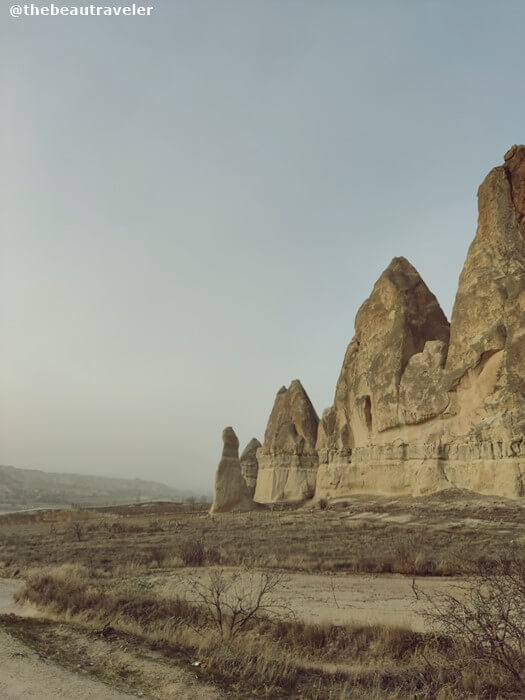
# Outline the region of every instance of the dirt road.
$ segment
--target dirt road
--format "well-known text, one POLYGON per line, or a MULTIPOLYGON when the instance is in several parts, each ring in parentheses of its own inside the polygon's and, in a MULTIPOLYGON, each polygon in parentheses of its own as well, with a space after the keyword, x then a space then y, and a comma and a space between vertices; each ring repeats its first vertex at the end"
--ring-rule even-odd
MULTIPOLYGON (((5 700, 123 700, 137 697, 119 692, 102 683, 75 674, 53 663, 43 660, 33 651, 0 629, 0 699, 5 700)), ((0 613, 4 614, 21 612, 15 605, 12 598, 13 594, 20 584, 11 580, 0 579, 0 613)))
MULTIPOLYGON (((136 694, 128 694, 117 690, 101 681, 71 671, 41 657, 34 651, 2 630, 0 625, 0 700, 130 700, 137 697, 154 697, 163 700, 220 700, 224 695, 218 688, 202 681, 186 667, 163 658, 153 652, 149 655, 142 653, 137 654, 105 640, 87 641, 78 630, 71 633, 62 649, 71 660, 71 654, 80 648, 84 666, 107 665, 111 668, 119 668, 127 673, 131 668, 130 683, 137 688, 136 694)), ((13 614, 34 617, 38 612, 30 608, 16 606, 13 600, 13 594, 22 583, 0 578, 0 614, 13 614)))

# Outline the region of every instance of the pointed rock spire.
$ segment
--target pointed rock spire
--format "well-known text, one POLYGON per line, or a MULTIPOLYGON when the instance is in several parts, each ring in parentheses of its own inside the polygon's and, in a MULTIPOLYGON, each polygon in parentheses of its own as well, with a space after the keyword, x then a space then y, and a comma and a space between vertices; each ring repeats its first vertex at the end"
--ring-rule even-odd
POLYGON ((257 438, 252 438, 243 451, 240 458, 241 471, 247 485, 248 495, 253 498, 256 486, 258 469, 257 451, 261 446, 261 444, 257 438))
POLYGON ((222 433, 223 445, 222 456, 216 472, 214 497, 210 513, 228 512, 234 510, 250 510, 254 504, 248 496, 246 483, 242 475, 239 457, 239 441, 232 427, 226 427, 222 433))
POLYGON ((413 266, 402 256, 393 259, 377 281, 370 296, 359 309, 355 323, 355 336, 348 348, 336 389, 336 408, 340 415, 337 420, 339 435, 338 443, 345 448, 369 444, 377 433, 399 425, 399 388, 402 376, 412 356, 422 352, 429 341, 438 341, 446 351, 449 337, 449 324, 438 302, 413 266))
POLYGON ((304 388, 299 380, 293 380, 288 388, 282 387, 277 393, 267 426, 262 447, 258 450, 257 455, 259 469, 254 500, 262 503, 280 500, 299 500, 313 495, 318 465, 318 460, 316 448, 317 432, 319 420, 316 412, 304 388))
POLYGON ((524 392, 525 370, 524 352, 525 303, 525 146, 513 146, 505 156, 505 164, 491 170, 478 190, 478 229, 468 252, 460 278, 452 316, 450 345, 447 360, 447 368, 460 376, 496 352, 507 349, 506 357, 501 359, 506 366, 507 378, 518 384, 524 392))
POLYGON ((278 391, 265 433, 262 449, 266 453, 285 452, 291 454, 315 454, 315 445, 317 436, 318 416, 307 394, 300 381, 296 379, 292 381, 288 389, 284 386, 278 391))

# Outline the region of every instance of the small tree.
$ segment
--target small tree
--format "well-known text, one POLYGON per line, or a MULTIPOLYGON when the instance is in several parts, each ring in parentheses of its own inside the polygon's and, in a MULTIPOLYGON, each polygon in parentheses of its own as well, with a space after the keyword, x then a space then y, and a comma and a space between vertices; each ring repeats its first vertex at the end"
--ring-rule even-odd
POLYGON ((229 573, 219 569, 211 571, 203 578, 193 577, 188 580, 188 601, 202 609, 204 625, 214 627, 223 640, 231 640, 259 616, 278 618, 292 615, 292 611, 280 595, 287 584, 287 579, 283 573, 270 570, 258 571, 248 568, 229 573))

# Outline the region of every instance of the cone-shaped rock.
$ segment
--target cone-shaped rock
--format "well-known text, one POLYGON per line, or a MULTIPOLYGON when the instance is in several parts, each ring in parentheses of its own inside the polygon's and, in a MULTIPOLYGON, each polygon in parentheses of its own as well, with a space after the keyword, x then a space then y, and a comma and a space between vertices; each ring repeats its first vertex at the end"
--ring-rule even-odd
POLYGON ((277 394, 265 433, 263 445, 257 452, 259 469, 254 500, 262 503, 283 500, 299 500, 313 495, 315 485, 318 463, 316 448, 317 431, 319 420, 310 400, 300 381, 294 379, 288 388, 282 387, 277 394))
POLYGON ((256 438, 252 438, 243 451, 240 458, 240 462, 242 474, 246 482, 248 495, 253 498, 255 491, 258 471, 257 450, 261 447, 261 443, 256 438))
POLYGON ((226 427, 222 433, 223 445, 222 456, 216 471, 214 497, 210 513, 229 512, 233 510, 250 510, 253 506, 253 502, 248 496, 246 483, 242 475, 239 457, 239 441, 232 427, 226 427))
POLYGON ((404 395, 409 390, 416 396, 424 387, 418 387, 415 377, 413 387, 405 387, 400 397, 400 387, 402 378, 413 357, 424 353, 427 342, 434 344, 427 347, 426 354, 430 354, 430 346, 434 349, 432 357, 438 356, 438 369, 448 346, 449 324, 436 298, 430 291, 413 266, 403 257, 394 258, 375 284, 371 295, 358 310, 355 323, 355 336, 348 348, 336 389, 335 405, 336 417, 334 424, 336 435, 331 437, 339 447, 350 448, 375 444, 379 433, 397 427, 401 422, 410 421, 410 416, 405 416, 404 395))

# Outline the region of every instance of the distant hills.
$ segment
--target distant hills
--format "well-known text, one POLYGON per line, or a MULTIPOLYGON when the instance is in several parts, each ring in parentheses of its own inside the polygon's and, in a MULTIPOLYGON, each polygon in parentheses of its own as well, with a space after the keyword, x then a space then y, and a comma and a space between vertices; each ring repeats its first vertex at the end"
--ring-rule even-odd
POLYGON ((182 500, 193 495, 190 491, 179 490, 160 483, 138 479, 124 479, 85 475, 46 472, 34 469, 24 469, 0 465, 0 511, 51 506, 84 505, 97 505, 166 499, 173 500, 182 500))

